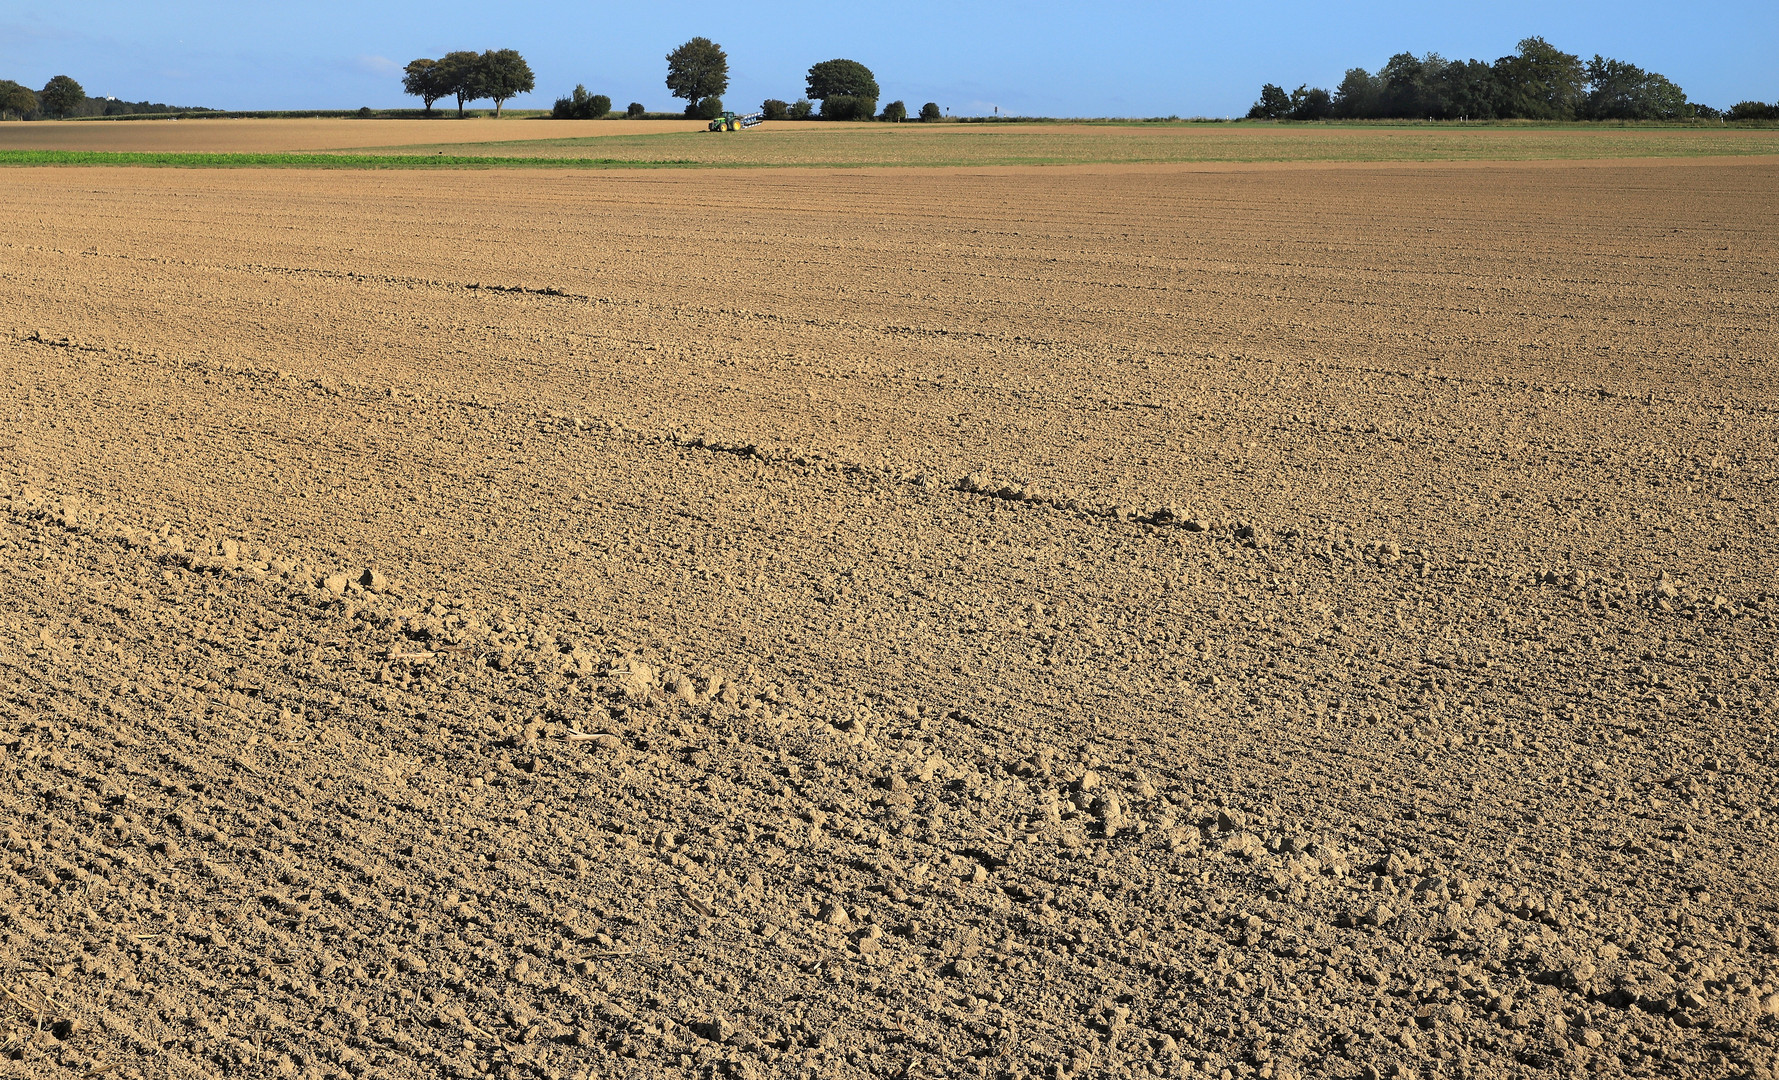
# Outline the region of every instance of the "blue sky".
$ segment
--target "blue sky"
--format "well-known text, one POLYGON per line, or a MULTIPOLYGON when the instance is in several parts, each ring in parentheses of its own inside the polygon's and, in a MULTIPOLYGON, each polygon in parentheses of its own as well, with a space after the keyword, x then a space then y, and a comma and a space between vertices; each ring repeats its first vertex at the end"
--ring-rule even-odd
POLYGON ((539 89, 512 105, 542 108, 580 82, 622 104, 635 99, 656 110, 675 106, 663 85, 665 53, 691 35, 707 35, 726 47, 731 67, 730 106, 752 106, 768 96, 796 100, 809 64, 840 56, 873 68, 887 100, 936 101, 952 112, 1042 115, 1234 115, 1245 111, 1263 82, 1334 86, 1347 66, 1377 67, 1399 50, 1492 60, 1534 33, 1584 58, 1598 52, 1666 74, 1698 101, 1724 107, 1742 99, 1779 100, 1779 3, 1706 0, 1690 5, 1637 0, 1439 5, 1418 2, 1222 4, 1145 2, 1074 4, 909 0, 899 4, 510 2, 345 3, 329 0, 299 4, 85 0, 71 5, 0 2, 0 75, 38 88, 54 74, 71 74, 92 94, 239 109, 391 107, 414 103, 400 93, 399 70, 408 60, 456 49, 518 48, 531 62, 539 89))

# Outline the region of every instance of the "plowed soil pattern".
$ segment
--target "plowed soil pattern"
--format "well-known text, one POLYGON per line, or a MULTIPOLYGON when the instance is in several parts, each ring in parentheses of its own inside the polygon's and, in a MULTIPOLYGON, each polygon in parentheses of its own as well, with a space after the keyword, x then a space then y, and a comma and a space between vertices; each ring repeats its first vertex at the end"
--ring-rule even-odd
POLYGON ((0 1051, 7 1076, 214 1077, 1771 1077, 1779 1002, 1774 746, 1779 165, 1705 161, 1441 166, 437 174, 36 170, 0 204, 0 1051))

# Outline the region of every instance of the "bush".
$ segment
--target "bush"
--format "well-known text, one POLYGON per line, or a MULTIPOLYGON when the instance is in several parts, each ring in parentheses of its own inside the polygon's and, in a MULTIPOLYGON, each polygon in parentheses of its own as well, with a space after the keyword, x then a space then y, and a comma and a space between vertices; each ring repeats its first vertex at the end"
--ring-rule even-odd
POLYGON ((605 95, 589 95, 583 85, 578 85, 569 97, 557 99, 552 109, 551 116, 556 119, 601 119, 611 112, 611 99, 605 95))
POLYGON ((942 117, 942 113, 939 105, 933 102, 929 102, 922 105, 919 115, 919 119, 924 122, 939 121, 942 117))
POLYGON ((881 117, 885 122, 900 123, 907 120, 907 109, 904 102, 897 100, 889 103, 884 107, 881 117))
POLYGON ((788 107, 787 112, 787 119, 796 120, 805 120, 809 118, 813 110, 812 103, 806 99, 801 99, 788 107))
POLYGON ((761 112, 764 120, 785 120, 789 107, 786 102, 776 99, 767 99, 762 103, 761 112))
POLYGON ((823 100, 820 115, 823 120, 872 120, 876 112, 876 103, 875 99, 850 95, 832 95, 823 100))
POLYGON ((1727 111, 1725 118, 1732 121, 1753 120, 1772 120, 1779 119, 1779 103, 1771 105, 1756 101, 1744 101, 1736 104, 1727 111))
POLYGON ((704 98, 692 103, 687 106, 685 113, 688 118, 704 120, 713 120, 722 114, 724 107, 721 98, 713 95, 704 98))
POLYGON ((373 116, 373 110, 368 106, 363 106, 358 110, 357 115, 362 118, 369 118, 373 116))
POLYGON ((626 117, 634 119, 643 117, 646 112, 645 106, 638 102, 632 102, 627 106, 626 113, 626 117))

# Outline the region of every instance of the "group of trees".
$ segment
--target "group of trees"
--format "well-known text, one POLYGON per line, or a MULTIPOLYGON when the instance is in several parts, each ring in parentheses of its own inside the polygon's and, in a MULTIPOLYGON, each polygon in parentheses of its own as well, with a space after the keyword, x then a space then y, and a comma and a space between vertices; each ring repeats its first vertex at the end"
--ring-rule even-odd
POLYGON ((12 80, 0 80, 0 119, 56 119, 76 117, 212 111, 207 109, 172 106, 148 101, 136 102, 121 101, 114 98, 94 98, 87 95, 79 82, 66 75, 57 75, 49 80, 41 90, 35 91, 12 80))
MULTIPOLYGON (((900 123, 908 118, 907 106, 900 100, 887 103, 880 115, 876 107, 882 92, 870 69, 855 60, 839 58, 817 63, 807 71, 805 98, 789 104, 779 99, 765 99, 761 111, 766 120, 806 119, 813 115, 832 120, 882 120, 900 123), (820 102, 819 114, 812 102, 820 102)), ((666 84, 672 95, 686 101, 685 115, 709 120, 724 111, 721 96, 729 88, 727 56, 721 46, 705 37, 695 37, 668 54, 666 84)), ((939 120, 942 114, 938 104, 929 102, 922 107, 918 117, 924 121, 939 120)))
POLYGON ((422 100, 429 116, 436 101, 455 97, 461 118, 468 102, 483 99, 493 100, 498 117, 506 100, 535 88, 534 75, 525 59, 514 49, 500 49, 477 53, 470 51, 454 51, 436 60, 424 58, 414 60, 406 66, 403 82, 404 92, 422 100))
POLYGON ((1632 64, 1598 56, 1584 63, 1578 55, 1563 52, 1539 36, 1521 40, 1515 53, 1490 63, 1477 60, 1450 61, 1433 52, 1419 57, 1406 52, 1393 56, 1376 75, 1361 68, 1350 69, 1334 92, 1303 86, 1290 93, 1267 83, 1248 118, 1306 120, 1388 118, 1446 119, 1621 120, 1685 119, 1717 116, 1717 111, 1690 103, 1682 89, 1665 77, 1632 64))

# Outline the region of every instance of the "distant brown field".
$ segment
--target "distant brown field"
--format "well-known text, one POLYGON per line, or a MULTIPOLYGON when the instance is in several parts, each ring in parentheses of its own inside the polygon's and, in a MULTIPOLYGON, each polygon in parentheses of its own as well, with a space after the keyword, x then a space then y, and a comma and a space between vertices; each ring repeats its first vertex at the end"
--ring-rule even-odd
MULTIPOLYGON (((1659 125, 1259 125, 1138 123, 914 124, 783 122, 731 134, 709 133, 702 122, 683 120, 563 121, 512 117, 432 120, 274 119, 0 123, 0 151, 97 152, 181 154, 328 154, 344 167, 413 166, 432 158, 502 159, 506 163, 578 160, 746 167, 963 166, 1305 162, 1550 161, 1779 156, 1779 130, 1659 125)), ((231 162, 165 162, 197 167, 231 162)))
POLYGON ((417 145, 438 146, 564 138, 583 139, 615 135, 642 135, 701 130, 705 125, 700 121, 654 120, 543 121, 536 118, 411 120, 318 118, 288 119, 252 119, 173 120, 0 123, 0 150, 76 150, 83 151, 261 153, 382 148, 417 145))

